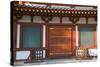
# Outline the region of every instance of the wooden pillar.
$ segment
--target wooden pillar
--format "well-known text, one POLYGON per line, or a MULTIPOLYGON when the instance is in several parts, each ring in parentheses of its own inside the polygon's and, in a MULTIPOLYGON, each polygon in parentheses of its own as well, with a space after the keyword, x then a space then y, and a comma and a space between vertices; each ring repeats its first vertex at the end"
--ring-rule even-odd
POLYGON ((22 1, 19 1, 19 4, 22 4, 22 1))

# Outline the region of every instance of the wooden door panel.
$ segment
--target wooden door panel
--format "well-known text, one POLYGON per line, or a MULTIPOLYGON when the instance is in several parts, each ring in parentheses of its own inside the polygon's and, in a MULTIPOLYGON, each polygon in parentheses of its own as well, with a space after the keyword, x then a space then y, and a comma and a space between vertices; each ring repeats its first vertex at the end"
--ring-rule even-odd
POLYGON ((65 56, 66 57, 72 54, 72 47, 71 44, 72 46, 71 42, 72 38, 71 40, 72 36, 71 37, 72 28, 63 26, 62 26, 50 26, 48 30, 49 32, 49 43, 48 48, 49 58, 50 58, 64 57, 65 56))

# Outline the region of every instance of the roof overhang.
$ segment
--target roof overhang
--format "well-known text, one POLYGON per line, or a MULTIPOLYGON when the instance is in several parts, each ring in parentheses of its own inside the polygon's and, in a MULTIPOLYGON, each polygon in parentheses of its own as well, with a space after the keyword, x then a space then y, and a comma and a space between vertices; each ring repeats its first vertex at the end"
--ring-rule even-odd
POLYGON ((66 4, 62 4, 48 3, 33 2, 19 1, 14 1, 14 10, 15 12, 13 13, 18 14, 33 15, 39 15, 43 16, 41 15, 46 16, 64 16, 79 17, 96 17, 97 15, 97 6, 82 5, 78 5, 66 4))

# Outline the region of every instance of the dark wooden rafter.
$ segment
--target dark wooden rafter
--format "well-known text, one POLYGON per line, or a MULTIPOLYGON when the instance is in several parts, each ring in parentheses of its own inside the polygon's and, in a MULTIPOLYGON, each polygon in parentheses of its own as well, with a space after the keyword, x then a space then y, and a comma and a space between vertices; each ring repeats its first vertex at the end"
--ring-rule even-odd
POLYGON ((95 21, 97 22, 97 17, 95 17, 95 21))
POLYGON ((84 10, 69 10, 63 11, 61 10, 57 11, 59 10, 54 10, 40 9, 31 9, 27 8, 29 9, 23 8, 17 8, 15 9, 16 13, 14 14, 21 14, 26 15, 24 14, 28 15, 32 14, 30 15, 36 15, 41 16, 39 15, 44 16, 65 16, 74 17, 72 16, 77 17, 96 17, 97 13, 97 11, 93 10, 90 11, 86 10, 88 11, 84 10))
POLYGON ((88 24, 88 17, 84 18, 86 19, 86 24, 88 24))

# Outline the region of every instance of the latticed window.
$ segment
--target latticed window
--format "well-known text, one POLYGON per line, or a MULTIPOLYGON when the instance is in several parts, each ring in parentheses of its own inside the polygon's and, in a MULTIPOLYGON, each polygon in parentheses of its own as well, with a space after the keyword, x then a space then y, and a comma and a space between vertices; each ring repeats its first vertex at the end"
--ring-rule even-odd
POLYGON ((26 15, 25 15, 19 20, 17 21, 20 22, 31 22, 30 19, 31 21, 31 17, 26 15))
POLYGON ((33 19, 33 23, 44 23, 44 22, 41 18, 41 16, 34 16, 33 19))

